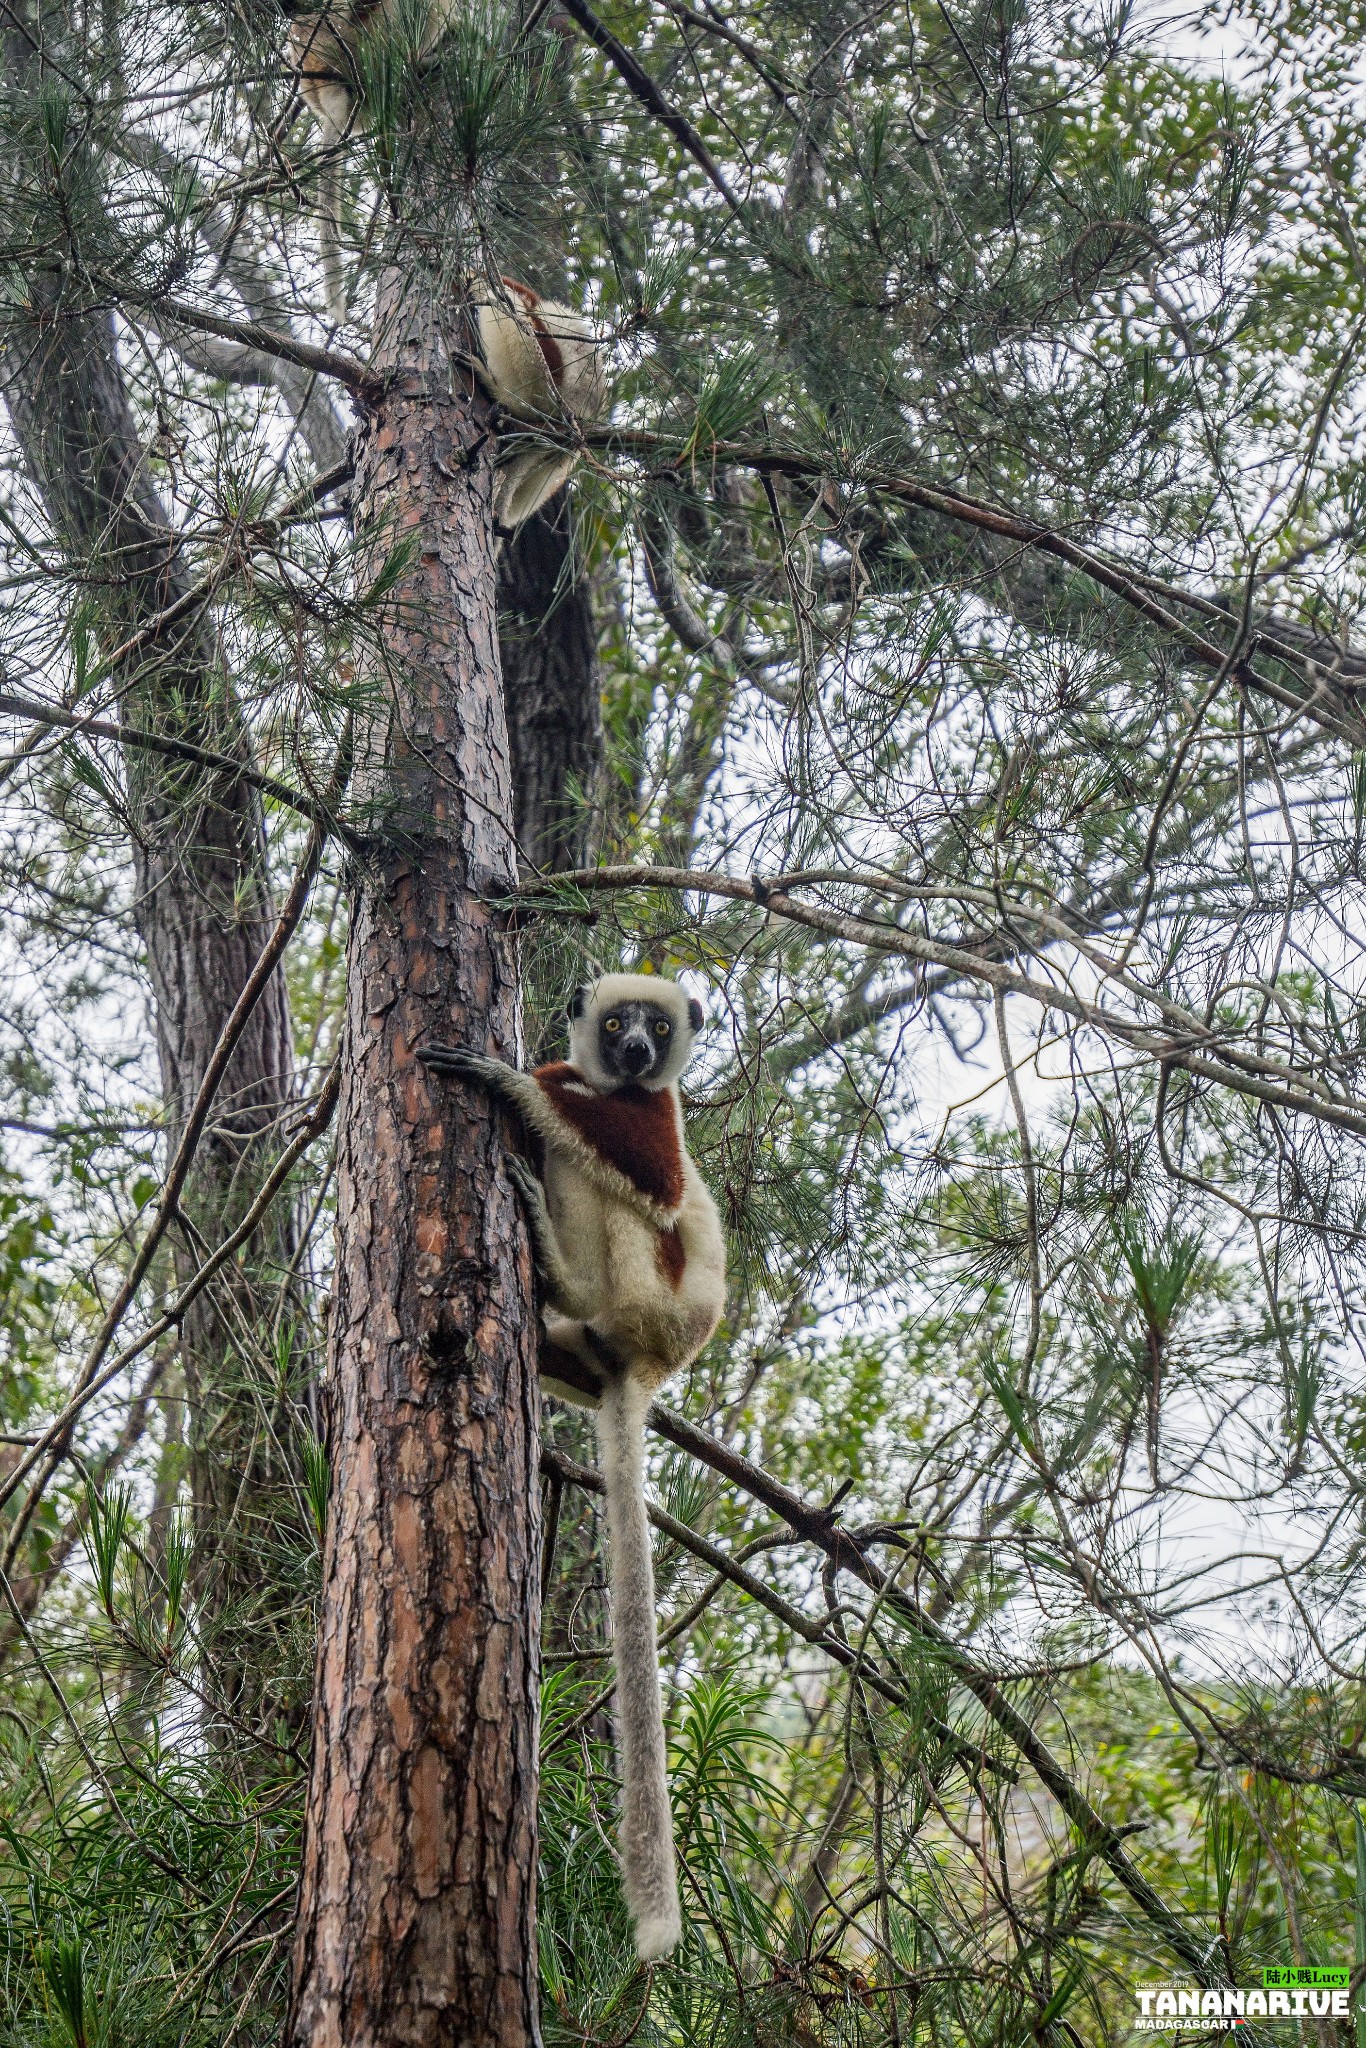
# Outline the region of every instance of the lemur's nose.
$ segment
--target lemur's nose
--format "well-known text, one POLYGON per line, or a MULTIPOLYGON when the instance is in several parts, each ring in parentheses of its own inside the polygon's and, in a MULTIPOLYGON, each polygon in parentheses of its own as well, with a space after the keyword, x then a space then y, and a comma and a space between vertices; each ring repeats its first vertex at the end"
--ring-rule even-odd
POLYGON ((647 1040, 642 1036, 633 1035, 627 1038, 622 1047, 620 1056, 622 1065, 632 1074, 640 1074, 650 1065, 652 1058, 652 1050, 647 1040))

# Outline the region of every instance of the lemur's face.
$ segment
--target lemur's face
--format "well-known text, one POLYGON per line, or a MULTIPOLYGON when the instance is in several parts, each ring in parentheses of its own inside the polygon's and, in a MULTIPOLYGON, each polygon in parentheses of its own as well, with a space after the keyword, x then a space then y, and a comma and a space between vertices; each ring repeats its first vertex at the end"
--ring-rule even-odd
POLYGON ((664 1008, 647 1001, 627 1001, 605 1011, 599 1020, 598 1053, 603 1068, 617 1083, 647 1083, 660 1074, 675 1047, 676 1024, 664 1008))

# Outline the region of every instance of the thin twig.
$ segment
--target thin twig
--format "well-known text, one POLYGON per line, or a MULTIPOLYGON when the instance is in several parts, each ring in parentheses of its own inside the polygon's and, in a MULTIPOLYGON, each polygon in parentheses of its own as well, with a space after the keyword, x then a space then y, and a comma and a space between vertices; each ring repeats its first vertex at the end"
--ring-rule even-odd
POLYGON ((123 746, 206 767, 259 790, 262 794, 304 816, 354 848, 362 844, 351 828, 329 813, 317 799, 226 754, 203 748, 189 741, 76 713, 40 701, 0 690, 0 714, 27 719, 40 726, 111 740, 123 746))
POLYGON ((627 48, 607 29, 584 0, 560 0, 566 12, 619 73, 628 88, 649 113, 669 131, 704 172, 736 216, 744 213, 743 202, 737 197, 707 147, 686 117, 666 99, 662 91, 627 48))

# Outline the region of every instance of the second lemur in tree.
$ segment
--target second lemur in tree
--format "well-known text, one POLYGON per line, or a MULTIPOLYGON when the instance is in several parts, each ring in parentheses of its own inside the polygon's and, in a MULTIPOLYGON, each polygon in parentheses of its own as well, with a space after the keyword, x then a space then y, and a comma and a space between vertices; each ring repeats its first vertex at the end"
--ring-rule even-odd
POLYGON ((515 1105, 544 1148, 542 1180, 515 1158, 508 1167, 525 1201, 535 1256, 546 1290, 545 1328, 552 1344, 584 1360, 603 1381, 597 1420, 607 1504, 616 1675, 617 1727, 623 1794, 621 1853, 624 1886, 642 1959, 664 1957, 680 1938, 680 1920, 660 1688, 649 1528, 644 1501, 644 1419, 656 1387, 695 1359, 718 1325, 725 1301, 725 1247, 716 1206, 686 1148, 677 1083, 703 1021, 701 1008, 676 984, 656 977, 612 974, 579 991, 571 1010, 569 1058, 524 1074, 498 1060, 463 1048, 431 1046, 419 1055, 430 1067, 476 1082, 515 1105))

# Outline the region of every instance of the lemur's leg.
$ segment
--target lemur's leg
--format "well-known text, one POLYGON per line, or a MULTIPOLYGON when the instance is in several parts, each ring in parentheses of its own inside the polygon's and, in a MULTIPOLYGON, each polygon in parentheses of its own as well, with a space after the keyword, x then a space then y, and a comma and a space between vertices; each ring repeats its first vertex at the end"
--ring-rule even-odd
POLYGON ((585 1325, 582 1334, 585 1349, 592 1357, 605 1379, 611 1380, 623 1378, 628 1370, 627 1362, 601 1334, 590 1326, 585 1325))
POLYGON ((594 1408, 599 1404, 603 1380, 601 1368, 590 1360, 584 1340, 584 1326, 547 1309, 544 1316, 545 1338, 540 1351, 540 1375, 543 1390, 575 1406, 594 1408))
POLYGON ((506 1159, 506 1173, 524 1202, 535 1264, 544 1282, 548 1304, 558 1313, 573 1320, 581 1320, 590 1312, 594 1298, 576 1279, 562 1251, 540 1180, 525 1160, 513 1155, 506 1159))

